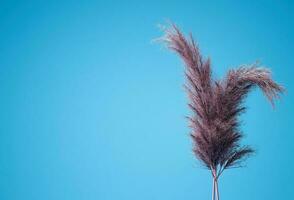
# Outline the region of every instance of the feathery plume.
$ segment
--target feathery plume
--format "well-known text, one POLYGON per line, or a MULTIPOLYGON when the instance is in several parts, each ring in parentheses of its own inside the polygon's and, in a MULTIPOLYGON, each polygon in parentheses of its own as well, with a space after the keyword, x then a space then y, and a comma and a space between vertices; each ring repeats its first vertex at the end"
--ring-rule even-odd
POLYGON ((184 62, 185 66, 185 74, 187 82, 185 86, 189 99, 188 105, 193 114, 188 117, 191 130, 190 134, 194 142, 193 151, 195 155, 204 166, 211 171, 213 178, 213 199, 219 199, 218 184, 218 179, 224 170, 230 168, 240 167, 243 161, 255 151, 249 146, 242 146, 240 142, 243 136, 238 118, 245 110, 243 103, 246 97, 251 90, 256 87, 260 88, 269 101, 274 107, 274 101, 284 91, 283 87, 272 80, 270 71, 261 67, 257 64, 247 67, 243 66, 237 69, 229 70, 223 80, 213 80, 212 76, 210 59, 204 59, 201 54, 198 47, 191 34, 188 40, 177 27, 176 25, 172 24, 171 28, 165 29, 165 35, 161 40, 166 43, 167 47, 178 54, 184 62))

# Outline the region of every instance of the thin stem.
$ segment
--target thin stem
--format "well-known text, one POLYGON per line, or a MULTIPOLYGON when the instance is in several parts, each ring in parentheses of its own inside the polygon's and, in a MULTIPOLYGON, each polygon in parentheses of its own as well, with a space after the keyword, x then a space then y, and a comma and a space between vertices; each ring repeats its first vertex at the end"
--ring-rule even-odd
POLYGON ((217 176, 217 178, 222 174, 225 169, 225 167, 222 168, 221 167, 217 176))
POLYGON ((215 180, 213 176, 213 180, 212 191, 212 200, 217 200, 215 199, 216 197, 216 186, 215 188, 216 184, 215 186, 215 180))
POLYGON ((219 180, 215 179, 215 184, 216 194, 217 200, 219 200, 219 192, 218 185, 218 181, 219 180))
POLYGON ((212 166, 211 169, 213 183, 212 186, 212 200, 217 200, 216 197, 217 199, 216 192, 216 171, 212 166))

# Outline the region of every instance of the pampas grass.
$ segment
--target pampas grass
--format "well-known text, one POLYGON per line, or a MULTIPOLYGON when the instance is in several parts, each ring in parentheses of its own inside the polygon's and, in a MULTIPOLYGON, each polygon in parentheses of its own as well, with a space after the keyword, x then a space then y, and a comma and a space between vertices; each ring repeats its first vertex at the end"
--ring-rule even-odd
POLYGON ((270 70, 262 68, 257 64, 249 66, 243 66, 237 69, 231 69, 223 79, 217 80, 213 80, 210 59, 204 59, 201 54, 191 34, 187 39, 175 24, 169 28, 165 29, 165 36, 161 39, 167 46, 171 50, 178 54, 184 62, 185 66, 186 83, 185 86, 189 99, 188 105, 193 114, 188 117, 189 123, 191 130, 190 134, 194 143, 193 151, 196 157, 207 169, 211 171, 213 180, 212 199, 219 200, 218 180, 224 170, 231 168, 240 167, 245 159, 254 153, 254 149, 249 146, 240 144, 243 135, 240 129, 240 122, 238 118, 246 109, 243 104, 246 97, 251 90, 255 88, 259 88, 274 107, 274 102, 284 90, 279 84, 272 80, 270 70))

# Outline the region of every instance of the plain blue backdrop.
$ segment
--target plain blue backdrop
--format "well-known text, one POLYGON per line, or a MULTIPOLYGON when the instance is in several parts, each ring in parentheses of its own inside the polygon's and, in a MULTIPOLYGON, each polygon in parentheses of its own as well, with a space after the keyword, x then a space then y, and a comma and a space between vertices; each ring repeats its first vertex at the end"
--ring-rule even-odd
POLYGON ((286 87, 287 92, 273 110, 260 91, 256 90, 247 99, 248 110, 242 117, 242 129, 246 135, 244 144, 250 144, 257 149, 257 155, 248 160, 246 168, 227 170, 220 180, 221 199, 230 200, 293 199, 294 139, 293 119, 294 59, 294 4, 286 1, 145 1, 97 1, 1 1, 0 8, 0 143, 0 200, 7 200, 189 200, 205 200, 211 198, 211 175, 193 157, 185 116, 189 114, 186 95, 182 86, 184 82, 183 65, 179 58, 152 40, 163 35, 157 26, 171 20, 178 24, 185 33, 192 32, 197 40, 204 55, 212 58, 214 77, 222 77, 228 69, 243 64, 259 61, 272 70, 274 79, 286 87))

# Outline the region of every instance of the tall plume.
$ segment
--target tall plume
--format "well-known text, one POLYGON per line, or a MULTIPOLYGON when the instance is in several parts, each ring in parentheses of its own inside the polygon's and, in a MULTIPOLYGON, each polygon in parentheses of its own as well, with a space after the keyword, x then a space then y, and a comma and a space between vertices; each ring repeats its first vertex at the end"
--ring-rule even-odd
POLYGON ((248 93, 256 87, 260 88, 272 105, 274 106, 274 100, 285 90, 281 86, 272 80, 270 71, 255 64, 245 67, 229 70, 226 76, 221 80, 213 80, 212 76, 210 59, 204 59, 200 53, 199 49, 192 36, 187 39, 176 26, 172 25, 170 28, 165 30, 165 35, 162 40, 167 44, 167 47, 178 54, 184 62, 185 66, 186 83, 185 86, 189 99, 189 106, 193 114, 188 117, 191 130, 191 134, 194 144, 193 150, 196 156, 205 167, 211 171, 213 178, 213 199, 219 199, 218 186, 217 182, 219 177, 225 169, 237 167, 241 166, 243 160, 252 154, 255 151, 249 146, 243 146, 239 143, 243 136, 238 118, 245 110, 243 103, 248 93))

